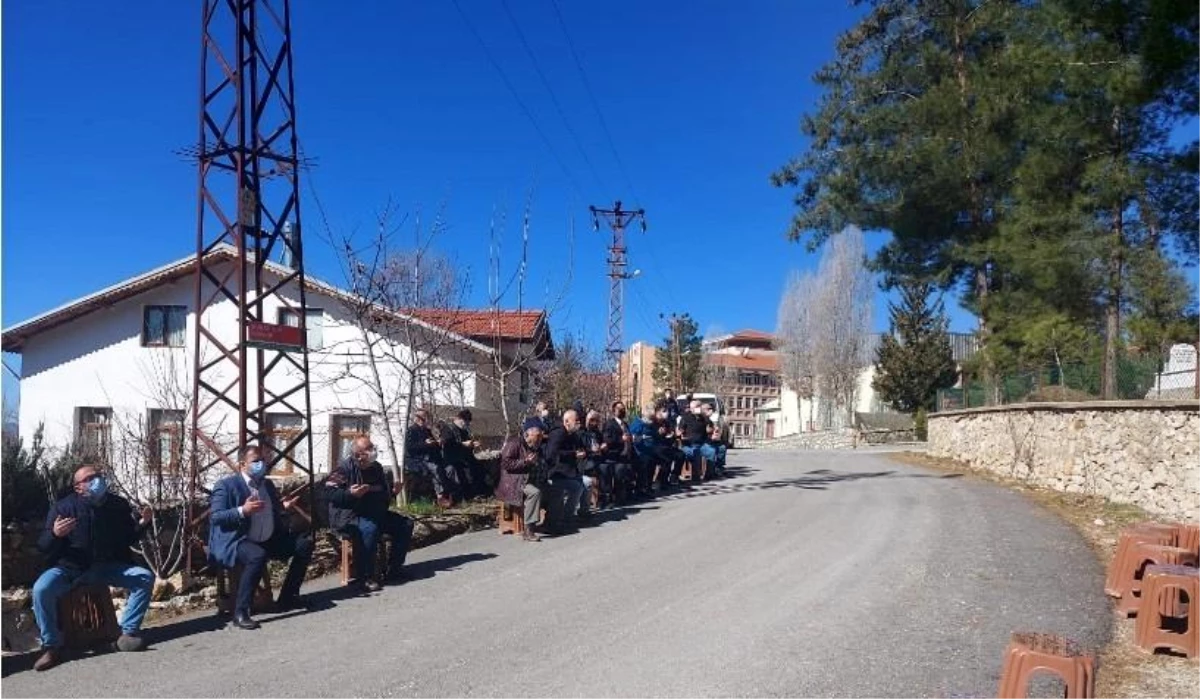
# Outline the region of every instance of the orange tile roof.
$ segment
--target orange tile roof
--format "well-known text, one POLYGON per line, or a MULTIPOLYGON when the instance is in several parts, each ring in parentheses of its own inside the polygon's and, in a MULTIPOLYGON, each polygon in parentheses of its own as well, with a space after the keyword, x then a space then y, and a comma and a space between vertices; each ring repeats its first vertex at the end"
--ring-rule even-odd
POLYGON ((553 345, 545 312, 541 310, 518 311, 508 310, 472 310, 414 309, 407 313, 413 317, 485 344, 498 340, 535 343, 539 347, 536 351, 546 359, 553 358, 553 345))

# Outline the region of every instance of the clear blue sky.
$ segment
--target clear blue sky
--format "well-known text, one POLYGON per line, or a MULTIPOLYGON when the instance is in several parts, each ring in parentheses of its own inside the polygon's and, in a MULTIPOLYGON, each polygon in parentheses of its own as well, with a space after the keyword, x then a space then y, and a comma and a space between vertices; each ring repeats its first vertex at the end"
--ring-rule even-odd
MULTIPOLYGON (((471 302, 482 303, 487 289, 487 226, 494 210, 508 211, 505 268, 515 263, 519 217, 526 195, 533 190, 532 293, 525 305, 540 306, 567 276, 566 222, 574 215, 576 235, 569 303, 553 321, 556 333, 580 331, 598 348, 604 340, 607 293, 604 257, 607 232, 593 233, 586 206, 620 199, 646 208, 650 233, 630 233, 630 264, 644 275, 628 283, 625 341, 660 339, 666 332, 658 313, 690 312, 705 330, 774 327, 777 299, 789 270, 812 266, 816 257, 784 239, 792 192, 770 187, 768 174, 803 146, 797 119, 818 97, 809 77, 832 55, 836 35, 853 24, 857 12, 840 1, 757 0, 749 3, 705 0, 681 6, 668 3, 558 1, 633 187, 631 191, 605 139, 549 0, 508 0, 596 175, 564 125, 499 0, 460 0, 463 9, 539 124, 568 174, 540 138, 452 3, 295 2, 292 10, 300 136, 308 155, 319 159, 312 181, 335 230, 370 230, 377 210, 390 199, 406 212, 431 212, 444 204, 451 228, 440 245, 471 273, 471 302)), ((156 3, 23 2, 7 4, 3 29, 4 131, 3 322, 5 326, 194 251, 195 170, 173 153, 195 141, 200 3, 175 0, 156 3)), ((308 186, 302 189, 309 271, 335 282, 341 279, 333 255, 311 235, 318 219, 308 186)), ((954 307, 953 326, 969 329, 971 318, 954 307)), ((883 299, 879 299, 875 325, 886 326, 883 299)))

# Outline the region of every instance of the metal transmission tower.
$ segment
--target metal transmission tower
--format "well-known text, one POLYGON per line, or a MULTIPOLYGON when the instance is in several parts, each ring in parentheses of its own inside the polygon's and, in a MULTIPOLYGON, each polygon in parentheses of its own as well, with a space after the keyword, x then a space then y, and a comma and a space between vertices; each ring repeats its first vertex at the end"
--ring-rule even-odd
POLYGON ((190 480, 192 498, 207 490, 205 472, 222 462, 236 470, 238 450, 249 445, 260 446, 264 460, 283 473, 296 468, 308 476, 310 507, 312 502, 312 444, 306 321, 306 296, 298 195, 298 146, 296 128, 289 0, 203 0, 199 133, 195 154, 199 169, 195 287, 195 315, 190 480), (264 268, 271 256, 282 256, 291 267, 282 275, 264 268), (236 334, 228 330, 230 315, 236 315, 236 334))
POLYGON ((646 230, 645 212, 643 208, 635 211, 622 210, 620 201, 616 201, 612 209, 601 209, 594 206, 589 207, 593 217, 594 229, 598 231, 601 217, 605 220, 612 232, 612 242, 609 248, 608 263, 608 276, 610 280, 609 315, 606 350, 606 354, 612 364, 617 380, 617 395, 621 394, 620 356, 623 350, 623 282, 638 275, 641 271, 627 272, 627 249, 624 235, 626 226, 636 219, 640 221, 643 234, 646 230))

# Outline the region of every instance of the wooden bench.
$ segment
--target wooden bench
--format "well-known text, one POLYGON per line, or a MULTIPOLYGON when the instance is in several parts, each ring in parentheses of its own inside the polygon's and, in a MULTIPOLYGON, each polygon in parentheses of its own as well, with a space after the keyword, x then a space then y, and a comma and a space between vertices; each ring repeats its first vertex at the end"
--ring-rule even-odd
POLYGON ((109 587, 101 584, 78 586, 74 587, 59 599, 57 606, 59 619, 66 647, 78 650, 86 650, 100 645, 114 643, 121 635, 109 587))
MULTIPOLYGON (((235 601, 244 567, 239 565, 231 569, 219 568, 217 575, 217 585, 218 613, 222 615, 233 615, 235 601)), ((273 594, 269 574, 269 566, 265 566, 261 578, 253 596, 251 606, 251 614, 270 612, 273 606, 273 594)))
MULTIPOLYGON (((340 542, 339 546, 340 554, 340 580, 342 585, 348 585, 353 576, 353 543, 349 537, 337 535, 336 537, 340 542)), ((376 578, 381 579, 386 573, 388 558, 388 549, 393 543, 390 535, 384 534, 376 550, 376 578)))
MULTIPOLYGON (((523 513, 523 508, 514 506, 501 502, 498 508, 498 516, 497 521, 500 534, 522 534, 525 529, 523 513)), ((539 525, 543 524, 546 519, 546 509, 542 508, 539 513, 539 525)))

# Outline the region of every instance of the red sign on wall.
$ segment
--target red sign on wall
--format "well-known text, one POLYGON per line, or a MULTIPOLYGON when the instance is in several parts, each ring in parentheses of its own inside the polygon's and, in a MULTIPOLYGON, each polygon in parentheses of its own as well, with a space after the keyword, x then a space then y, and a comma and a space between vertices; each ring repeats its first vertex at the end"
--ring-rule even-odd
POLYGON ((251 321, 246 324, 246 342, 248 346, 283 351, 302 351, 304 339, 300 329, 292 326, 251 321))

